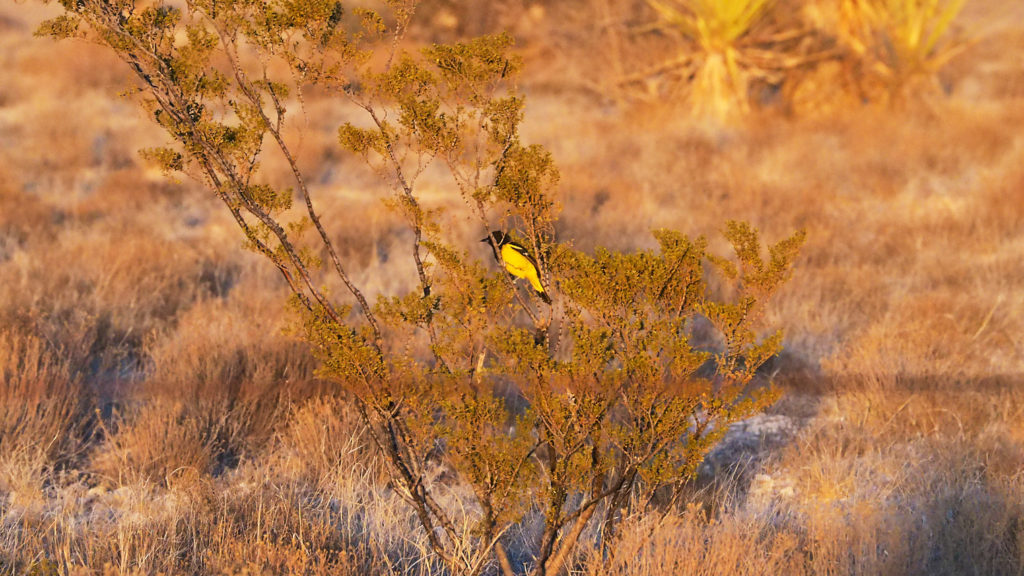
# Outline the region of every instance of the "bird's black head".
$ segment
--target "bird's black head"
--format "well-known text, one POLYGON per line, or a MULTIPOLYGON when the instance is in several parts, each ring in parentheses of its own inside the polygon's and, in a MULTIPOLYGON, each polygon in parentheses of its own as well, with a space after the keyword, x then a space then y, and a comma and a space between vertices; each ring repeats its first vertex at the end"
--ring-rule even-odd
POLYGON ((509 242, 510 240, 509 236, 505 233, 501 231, 493 231, 489 236, 482 239, 481 242, 488 242, 492 243, 495 247, 500 247, 509 242))

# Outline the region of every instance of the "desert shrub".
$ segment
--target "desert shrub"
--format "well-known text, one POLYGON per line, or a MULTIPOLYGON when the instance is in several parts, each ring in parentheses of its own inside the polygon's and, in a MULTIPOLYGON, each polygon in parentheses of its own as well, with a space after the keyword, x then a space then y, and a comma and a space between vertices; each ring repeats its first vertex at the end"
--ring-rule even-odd
POLYGON ((42 340, 9 327, 0 333, 0 494, 11 495, 10 504, 27 506, 40 496, 47 481, 57 472, 77 463, 84 453, 94 420, 91 412, 94 405, 93 395, 73 373, 65 357, 42 340))
POLYGON ((0 333, 0 408, 3 412, 0 416, 0 454, 33 446, 43 450, 49 459, 54 461, 71 456, 80 448, 89 410, 88 392, 81 387, 78 380, 62 359, 59 351, 52 349, 39 338, 8 330, 0 333))
POLYGON ((300 403, 295 403, 280 434, 279 450, 281 454, 282 466, 290 475, 316 482, 329 478, 333 480, 339 471, 334 468, 340 465, 349 465, 340 473, 346 476, 353 476, 353 461, 371 462, 370 457, 358 415, 346 401, 332 396, 319 396, 300 403))
POLYGON ((38 199, 26 193, 16 190, 16 185, 6 171, 0 170, 0 263, 8 261, 18 249, 23 248, 29 240, 32 231, 43 231, 52 232, 53 226, 60 216, 59 212, 51 209, 38 199))
POLYGON ((172 331, 153 337, 146 347, 147 380, 140 397, 151 398, 164 395, 196 405, 210 405, 216 411, 224 412, 244 407, 248 414, 242 423, 246 428, 245 435, 258 445, 269 437, 288 401, 301 402, 318 391, 320 385, 314 377, 315 364, 306 345, 295 338, 282 333, 282 321, 250 316, 253 307, 244 304, 232 306, 219 300, 210 300, 199 304, 182 315, 172 331))
POLYGON ((103 224, 56 227, 48 238, 45 233, 29 238, 30 245, 18 251, 16 258, 0 263, 6 281, 0 285, 0 322, 38 336, 59 350, 72 375, 92 385, 107 387, 130 376, 142 361, 146 336, 157 330, 164 330, 199 299, 218 291, 219 275, 232 273, 230 265, 221 265, 210 249, 192 250, 185 243, 175 245, 136 229, 121 229, 114 233, 103 224))
POLYGON ((936 72, 967 45, 962 41, 951 37, 952 25, 967 0, 843 0, 840 4, 837 35, 840 41, 852 55, 859 72, 858 77, 862 92, 869 98, 898 102, 915 95, 926 95, 934 91, 937 83, 936 72))
MULTIPOLYGON (((589 255, 556 238, 558 173, 550 152, 519 139, 524 100, 512 87, 519 61, 509 54, 510 37, 493 36, 411 52, 400 49, 416 2, 392 1, 389 21, 369 9, 347 13, 340 2, 187 2, 184 10, 164 3, 62 1, 66 14, 44 24, 41 31, 59 37, 84 36, 109 47, 133 69, 142 85, 137 97, 173 142, 143 154, 169 171, 184 172, 204 181, 231 214, 251 248, 272 262, 290 289, 300 328, 321 361, 320 373, 344 390, 386 465, 391 483, 417 521, 436 562, 452 573, 475 574, 494 569, 565 574, 588 527, 602 549, 612 549, 621 515, 672 508, 703 457, 733 421, 751 415, 772 400, 773 392, 754 381, 758 368, 781 348, 781 333, 762 334, 762 306, 788 276, 804 235, 799 233, 764 250, 756 230, 735 221, 724 228, 736 256, 730 259, 708 253, 705 240, 663 229, 655 232, 658 249, 627 254, 600 249, 589 255), (372 304, 350 274, 313 197, 318 191, 303 174, 284 128, 309 85, 334 93, 363 115, 337 129, 341 147, 367 163, 390 186, 383 203, 405 223, 415 287, 409 292, 382 294, 372 304), (476 240, 503 229, 532 256, 540 300, 484 261, 500 247, 476 240), (461 234, 421 190, 419 182, 430 166, 443 167, 473 228, 461 234), (511 531, 528 523, 540 527, 528 554, 506 554, 511 531), (689 335, 700 317, 719 332, 718 348, 695 349, 689 335), (261 171, 261 160, 271 154, 283 160, 292 177, 290 186, 278 185, 261 171), (706 288, 705 266, 715 268, 732 287, 730 299, 716 299, 706 288), (326 288, 333 281, 341 296, 326 288)), ((210 440, 202 434, 185 436, 200 461, 210 440)))
POLYGON ((281 326, 248 316, 249 307, 213 299, 200 302, 179 317, 177 325, 163 333, 153 335, 144 347, 146 379, 135 386, 111 424, 108 441, 93 459, 92 469, 114 483, 143 480, 158 483, 167 482, 170 474, 187 469, 203 475, 216 474, 237 463, 243 456, 255 454, 264 448, 288 412, 289 402, 302 402, 317 391, 312 358, 303 344, 281 334, 281 326))

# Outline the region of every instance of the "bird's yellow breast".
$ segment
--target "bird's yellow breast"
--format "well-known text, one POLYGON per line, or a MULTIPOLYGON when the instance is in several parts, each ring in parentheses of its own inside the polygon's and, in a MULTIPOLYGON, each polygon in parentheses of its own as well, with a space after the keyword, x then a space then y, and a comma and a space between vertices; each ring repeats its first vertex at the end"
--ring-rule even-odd
POLYGON ((513 276, 520 278, 524 278, 530 275, 537 275, 537 270, 532 262, 525 256, 521 254, 514 248, 506 244, 502 249, 502 261, 505 262, 505 269, 513 276))
POLYGON ((545 292, 539 278, 539 273, 537 268, 533 261, 526 255, 522 253, 510 244, 507 244, 501 247, 501 256, 504 267, 512 275, 519 278, 524 278, 529 282, 536 292, 541 293, 545 292))
POLYGON ((509 245, 506 245, 501 248, 501 257, 506 269, 510 273, 515 276, 521 278, 537 277, 537 270, 531 260, 509 245))

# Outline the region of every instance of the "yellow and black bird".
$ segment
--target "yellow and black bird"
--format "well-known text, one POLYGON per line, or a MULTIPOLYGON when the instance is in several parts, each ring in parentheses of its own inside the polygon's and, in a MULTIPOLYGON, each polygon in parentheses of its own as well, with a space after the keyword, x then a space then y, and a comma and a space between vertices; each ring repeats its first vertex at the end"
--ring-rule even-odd
POLYGON ((538 265, 525 247, 513 241, 509 235, 501 231, 493 231, 489 236, 481 240, 481 242, 490 243, 494 249, 495 255, 506 270, 513 276, 517 278, 525 278, 531 285, 538 296, 547 304, 551 304, 551 300, 540 281, 538 265))

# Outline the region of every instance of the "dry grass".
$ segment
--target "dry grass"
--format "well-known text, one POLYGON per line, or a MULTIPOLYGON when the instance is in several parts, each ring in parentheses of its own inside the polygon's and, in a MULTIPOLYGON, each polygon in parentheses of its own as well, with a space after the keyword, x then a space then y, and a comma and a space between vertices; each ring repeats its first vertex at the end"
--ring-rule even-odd
MULTIPOLYGON (((1014 3, 974 0, 964 8, 964 25, 984 31, 975 47, 956 56, 939 76, 948 95, 927 109, 882 110, 850 106, 805 120, 789 118, 783 109, 754 114, 742 128, 723 129, 688 119, 673 105, 616 106, 590 95, 608 51, 579 51, 615 31, 587 29, 587 14, 628 12, 629 2, 511 3, 499 16, 473 19, 459 2, 436 2, 424 12, 434 27, 416 33, 443 39, 505 23, 519 31, 527 62, 525 139, 549 145, 561 167, 564 214, 558 233, 586 249, 602 243, 620 249, 651 246, 650 228, 668 226, 714 238, 726 218, 748 219, 772 239, 806 226, 809 239, 793 280, 774 303, 769 317, 787 330, 786 352, 772 366, 787 395, 767 416, 738 428, 704 467, 691 507, 659 518, 629 519, 613 558, 585 545, 573 567, 577 574, 1024 574, 1024 398, 1020 370, 1024 360, 1024 142, 1024 73, 1015 59, 1024 43, 1023 13, 1014 3)), ((0 5, 0 10, 0 306, 0 574, 436 574, 421 534, 345 404, 316 378, 307 348, 286 335, 285 291, 269 266, 240 250, 241 235, 193 182, 168 183, 146 170, 133 151, 161 141, 138 111, 113 96, 127 77, 107 56, 84 45, 54 45, 28 36, 42 8, 0 5)), ((365 193, 371 181, 333 148, 333 126, 308 126, 300 161, 311 169, 328 224, 370 294, 390 291, 414 277, 393 255, 409 248, 400 225, 365 193)), ((510 540, 513 562, 529 562, 530 523, 510 540)), ((320 95, 306 103, 308 119, 344 116, 320 95)), ((650 57, 675 53, 670 41, 648 38, 650 57)), ((643 63, 628 50, 617 53, 624 70, 643 63)), ((439 204, 445 202, 445 183, 428 181, 439 204)), ((468 226, 454 214, 446 224, 457 234, 468 226)), ((448 496, 450 506, 460 505, 458 486, 448 496)))

